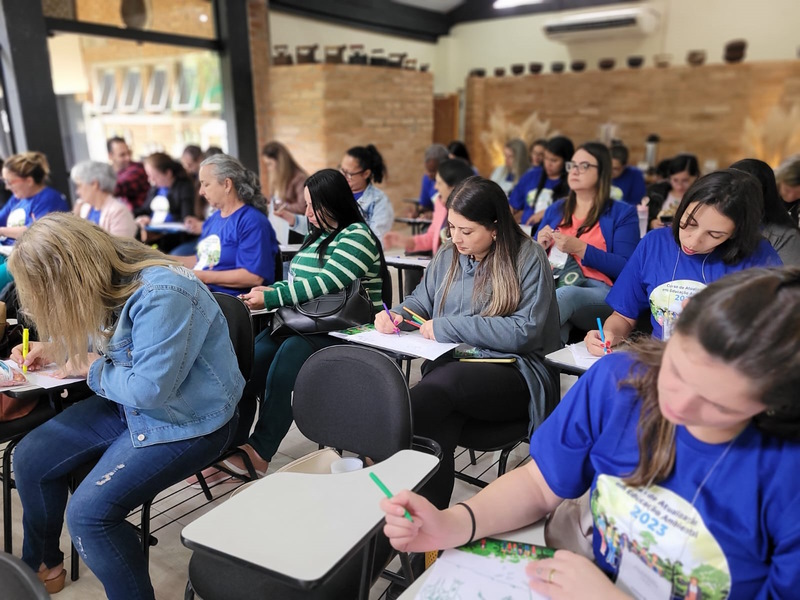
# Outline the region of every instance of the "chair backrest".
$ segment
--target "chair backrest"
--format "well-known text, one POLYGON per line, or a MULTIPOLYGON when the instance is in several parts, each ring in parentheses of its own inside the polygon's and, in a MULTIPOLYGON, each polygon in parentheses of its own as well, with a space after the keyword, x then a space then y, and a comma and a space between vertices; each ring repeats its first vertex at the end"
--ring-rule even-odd
POLYGON ((18 558, 3 551, 0 555, 0 590, 2 590, 2 597, 15 600, 48 600, 50 596, 34 572, 18 558))
POLYGON ((238 446, 246 442, 255 417, 258 403, 258 392, 253 390, 250 384, 250 378, 253 364, 254 348, 254 335, 251 316, 248 307, 237 297, 222 293, 213 293, 227 321, 230 336, 241 373, 247 382, 241 399, 238 405, 239 417, 237 428, 232 437, 229 448, 238 446))
POLYGON ((300 371, 295 384, 293 398, 293 414, 299 430, 311 440, 323 445, 350 451, 380 461, 403 449, 411 448, 413 432, 409 391, 402 372, 390 358, 375 349, 353 345, 337 345, 320 350, 307 359, 300 371))
POLYGON ((254 338, 252 320, 248 307, 238 298, 229 294, 215 292, 214 295, 226 319, 232 344, 237 357, 239 368, 244 378, 249 381, 252 369, 254 349, 254 338))

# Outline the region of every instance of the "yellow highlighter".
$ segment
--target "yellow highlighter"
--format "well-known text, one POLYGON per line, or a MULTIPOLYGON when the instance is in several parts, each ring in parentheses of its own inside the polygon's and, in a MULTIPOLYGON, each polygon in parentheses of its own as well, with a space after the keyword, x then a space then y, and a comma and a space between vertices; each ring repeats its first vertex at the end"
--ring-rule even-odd
POLYGON ((28 354, 29 350, 29 329, 24 327, 23 332, 22 346, 23 366, 23 373, 27 373, 28 367, 23 363, 28 354))

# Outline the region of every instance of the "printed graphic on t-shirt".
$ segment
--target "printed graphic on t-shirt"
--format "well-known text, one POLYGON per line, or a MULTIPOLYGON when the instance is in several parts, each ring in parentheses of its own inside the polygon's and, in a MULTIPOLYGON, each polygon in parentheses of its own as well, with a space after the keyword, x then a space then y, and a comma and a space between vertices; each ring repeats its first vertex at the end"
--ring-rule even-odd
POLYGON ((596 529, 595 534, 600 540, 600 553, 611 568, 619 569, 621 552, 625 549, 627 557, 638 557, 650 570, 672 584, 672 598, 694 600, 725 600, 730 595, 731 577, 727 560, 719 544, 704 524, 703 518, 690 503, 670 490, 655 485, 648 488, 633 488, 626 485, 620 477, 600 475, 591 498, 591 508, 596 529))
POLYGON ((27 216, 26 212, 24 208, 18 208, 11 211, 8 216, 7 221, 7 227, 21 227, 26 225, 26 220, 27 216))
POLYGON ((527 204, 534 207, 534 213, 546 210, 553 202, 553 193, 551 189, 543 188, 539 193, 537 198, 537 189, 535 188, 528 192, 527 199, 527 204))
POLYGON ((649 297, 650 309, 654 319, 664 328, 664 322, 673 323, 682 310, 682 304, 684 300, 691 297, 706 287, 702 282, 684 279, 666 282, 654 288, 649 297))
POLYGON ((158 195, 152 199, 150 206, 152 213, 151 220, 151 224, 158 225, 171 221, 171 216, 169 213, 169 202, 166 196, 158 195))
POLYGON ((619 201, 623 200, 623 193, 622 189, 616 186, 612 185, 610 189, 610 195, 611 199, 619 201))
POLYGON ((197 246, 197 262, 194 268, 195 270, 212 269, 219 263, 221 252, 221 241, 218 235, 214 234, 202 239, 197 246))

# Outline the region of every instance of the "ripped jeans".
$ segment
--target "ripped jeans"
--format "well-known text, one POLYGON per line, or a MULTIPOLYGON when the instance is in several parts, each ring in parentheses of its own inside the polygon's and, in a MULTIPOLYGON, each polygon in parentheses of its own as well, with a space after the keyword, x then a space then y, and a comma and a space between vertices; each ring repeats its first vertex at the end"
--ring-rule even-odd
POLYGON ((141 544, 134 527, 125 520, 129 512, 168 487, 194 473, 215 459, 226 446, 236 424, 236 418, 213 433, 201 437, 137 448, 133 447, 124 414, 118 404, 96 395, 77 403, 31 432, 21 441, 14 453, 14 474, 23 509, 23 561, 36 571, 43 562, 50 569, 62 562, 64 556, 59 547, 65 509, 68 528, 75 547, 85 562, 103 584, 108 598, 115 600, 154 599, 154 594, 141 544), (98 463, 79 486, 67 506, 68 490, 68 475, 82 465, 94 461, 98 463))

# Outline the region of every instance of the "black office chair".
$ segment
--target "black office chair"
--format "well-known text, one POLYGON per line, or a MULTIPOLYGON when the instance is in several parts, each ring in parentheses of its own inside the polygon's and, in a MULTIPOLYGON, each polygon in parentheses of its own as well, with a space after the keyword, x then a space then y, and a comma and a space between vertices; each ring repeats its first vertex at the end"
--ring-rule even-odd
MULTIPOLYGON (((247 382, 252 368, 253 359, 254 337, 249 309, 241 300, 228 294, 214 293, 215 298, 219 304, 228 324, 229 332, 240 370, 247 382)), ((257 478, 253 465, 246 453, 237 448, 246 441, 255 417, 258 400, 257 394, 250 394, 246 387, 238 406, 238 421, 236 431, 228 448, 215 462, 235 454, 242 454, 252 480, 257 478)), ((142 550, 148 560, 149 548, 157 544, 158 540, 150 533, 150 511, 154 498, 142 504, 139 523, 137 530, 142 542, 142 550)), ((70 478, 70 489, 74 490, 91 470, 94 465, 88 464, 73 472, 70 478)), ((71 580, 76 581, 79 577, 79 557, 73 546, 71 557, 71 580)), ((201 473, 198 473, 198 480, 208 500, 212 499, 211 493, 201 473)), ((235 477, 246 479, 242 476, 231 473, 235 477)))
POLYGON ((50 596, 42 583, 32 569, 18 558, 8 553, 0 553, 0 588, 3 598, 9 600, 49 600, 50 596))
MULTIPOLYGON (((293 412, 298 429, 308 438, 325 446, 344 449, 379 462, 404 449, 415 448, 440 456, 442 451, 433 440, 413 436, 409 391, 402 373, 395 363, 381 352, 364 346, 340 345, 319 350, 307 360, 298 375, 293 396, 293 412)), ((310 590, 301 590, 279 582, 265 574, 229 559, 198 551, 191 556, 185 599, 194 598, 195 592, 205 600, 251 600, 261 598, 280 598, 284 600, 339 600, 358 597, 366 598, 369 587, 394 554, 384 535, 380 531, 365 546, 365 550, 348 557, 324 585, 310 590)), ((407 557, 402 558, 405 574, 411 573, 407 557)), ((269 532, 263 532, 265 543, 280 543, 279 540, 268 540, 269 532)), ((299 515, 287 514, 287 518, 303 518, 299 515)), ((396 576, 389 579, 403 579, 396 576)))
MULTIPOLYGON (((500 451, 498 466, 498 478, 506 472, 508 459, 511 451, 521 443, 528 442, 531 434, 530 422, 527 418, 515 421, 499 422, 491 422, 474 419, 467 420, 463 427, 458 441, 458 445, 468 450, 471 464, 477 465, 476 452, 493 452, 500 451)), ((548 367, 543 367, 547 372, 545 395, 545 418, 554 410, 560 399, 559 373, 548 367)), ((456 471, 454 476, 458 479, 482 488, 486 487, 488 483, 474 476, 456 471)))
MULTIPOLYGON (((240 299, 227 294, 215 293, 216 298, 227 320, 232 343, 237 356, 239 369, 247 383, 238 407, 239 419, 236 431, 228 448, 211 465, 243 481, 257 480, 257 474, 249 455, 239 447, 247 442, 255 417, 259 401, 258 390, 251 389, 250 380, 253 365, 254 347, 254 333, 252 320, 249 309, 240 299), (236 474, 218 463, 233 456, 241 456, 249 476, 236 474)), ((205 496, 210 502, 213 497, 203 475, 199 471, 197 478, 205 496)))
POLYGON ((2 456, 2 472, 0 476, 2 480, 3 494, 3 514, 4 552, 12 553, 12 508, 11 491, 16 487, 11 471, 11 461, 13 450, 22 438, 28 433, 57 414, 57 409, 52 406, 47 396, 42 396, 33 411, 21 418, 10 421, 0 423, 0 443, 6 443, 2 456))

